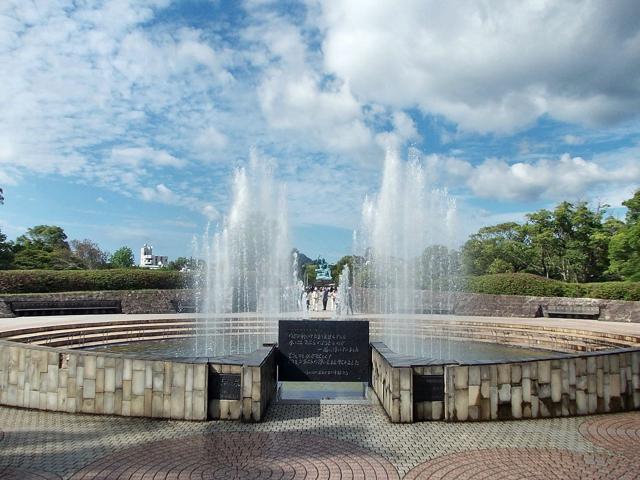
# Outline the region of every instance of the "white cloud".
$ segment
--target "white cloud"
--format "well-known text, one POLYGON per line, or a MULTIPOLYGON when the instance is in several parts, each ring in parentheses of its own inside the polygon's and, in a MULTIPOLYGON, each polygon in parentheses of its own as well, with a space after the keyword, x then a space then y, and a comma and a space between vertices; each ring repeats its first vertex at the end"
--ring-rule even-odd
POLYGON ((226 136, 213 126, 210 126, 202 131, 195 139, 195 144, 197 147, 206 151, 211 150, 222 150, 228 145, 229 141, 228 137, 226 136))
POLYGON ((381 147, 386 148, 398 149, 399 148, 408 141, 417 140, 421 138, 417 131, 415 123, 411 117, 405 113, 398 110, 391 115, 392 130, 376 134, 376 141, 381 147))
POLYGON ((142 188, 140 192, 141 198, 146 201, 153 202, 157 202, 169 204, 175 204, 178 202, 178 198, 174 192, 163 184, 157 184, 155 188, 146 187, 142 188))
POLYGON ((183 159, 179 159, 163 150, 159 150, 149 147, 119 147, 112 149, 108 162, 123 166, 138 167, 143 166, 160 167, 183 167, 186 163, 183 159))
POLYGON ((542 159, 531 163, 521 162, 509 163, 502 159, 489 158, 476 165, 460 159, 436 155, 426 156, 425 161, 429 173, 438 181, 458 188, 462 182, 475 196, 505 201, 514 201, 563 200, 593 198, 597 194, 608 190, 640 183, 640 163, 637 158, 630 158, 612 167, 609 163, 602 160, 590 161, 564 153, 559 159, 542 159))
POLYGON ((446 3, 436 1, 410 0, 399 4, 392 0, 346 2, 339 0, 312 2, 324 35, 323 48, 325 69, 348 83, 353 94, 363 102, 374 102, 397 108, 419 107, 422 111, 444 116, 464 130, 509 132, 529 124, 542 115, 547 114, 560 120, 588 125, 601 125, 636 117, 640 109, 640 89, 635 81, 640 75, 640 25, 632 19, 640 17, 640 5, 636 2, 610 2, 603 0, 576 3, 572 2, 509 1, 446 3))
POLYGON ((276 132, 280 130, 302 136, 302 143, 324 151, 350 153, 366 150, 371 147, 372 133, 365 121, 361 103, 353 95, 348 84, 323 72, 319 54, 309 44, 302 26, 295 25, 285 18, 271 14, 255 17, 255 23, 244 32, 244 38, 255 46, 248 57, 252 63, 262 69, 261 78, 257 92, 260 107, 268 126, 276 132))
POLYGON ((17 181, 15 177, 7 172, 1 169, 0 170, 0 186, 12 185, 16 185, 17 181))
POLYGON ((0 3, 0 62, 2 72, 0 127, 0 164, 7 164, 20 172, 43 175, 52 174, 72 175, 127 194, 136 194, 140 188, 140 178, 148 173, 145 168, 183 168, 188 165, 184 157, 173 152, 188 151, 202 125, 217 121, 218 110, 211 107, 213 98, 235 83, 228 67, 233 59, 228 51, 207 39, 201 30, 186 28, 167 29, 162 25, 154 26, 148 23, 169 1, 143 1, 121 0, 96 4, 78 3, 71 5, 62 0, 35 3, 10 0, 0 3), (123 171, 115 170, 114 163, 123 166, 123 171))
POLYGON ((585 141, 584 137, 568 134, 563 137, 564 144, 565 143, 569 145, 580 145, 584 143, 585 141))

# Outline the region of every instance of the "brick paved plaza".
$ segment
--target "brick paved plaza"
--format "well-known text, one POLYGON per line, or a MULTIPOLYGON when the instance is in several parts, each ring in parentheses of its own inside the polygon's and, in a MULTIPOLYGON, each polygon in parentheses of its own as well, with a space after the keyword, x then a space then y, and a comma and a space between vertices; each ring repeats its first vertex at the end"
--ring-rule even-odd
POLYGON ((193 422, 62 414, 0 407, 0 478, 7 479, 235 479, 351 479, 552 478, 640 478, 640 412, 599 416, 511 422, 461 423, 428 422, 405 425, 391 424, 379 405, 276 405, 271 406, 266 421, 259 424, 241 424, 234 422, 193 422))

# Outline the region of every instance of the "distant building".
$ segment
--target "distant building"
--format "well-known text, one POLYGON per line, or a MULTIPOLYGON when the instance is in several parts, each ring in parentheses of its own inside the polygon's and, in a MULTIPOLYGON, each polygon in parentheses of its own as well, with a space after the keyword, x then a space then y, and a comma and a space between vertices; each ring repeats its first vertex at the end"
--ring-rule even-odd
POLYGON ((153 247, 146 244, 141 248, 140 261, 140 267, 142 268, 157 269, 168 265, 168 256, 163 256, 153 255, 153 247))

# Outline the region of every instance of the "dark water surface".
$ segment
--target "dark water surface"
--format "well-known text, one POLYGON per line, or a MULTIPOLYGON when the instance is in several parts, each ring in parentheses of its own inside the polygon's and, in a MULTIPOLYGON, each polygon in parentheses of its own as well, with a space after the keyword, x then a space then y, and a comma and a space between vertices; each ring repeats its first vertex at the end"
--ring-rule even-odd
MULTIPOLYGON (((449 340, 438 338, 421 338, 411 337, 402 339, 398 343, 397 353, 407 354, 437 360, 464 363, 478 361, 482 362, 495 361, 514 361, 522 359, 547 358, 553 356, 557 356, 559 352, 491 343, 449 340)), ((189 357, 195 356, 195 342, 193 337, 185 338, 140 341, 94 347, 88 347, 87 350, 128 354, 146 358, 166 358, 189 357)), ((247 345, 243 345, 243 341, 241 337, 233 346, 233 351, 223 353, 234 353, 253 350, 256 344, 255 338, 247 338, 247 345)))

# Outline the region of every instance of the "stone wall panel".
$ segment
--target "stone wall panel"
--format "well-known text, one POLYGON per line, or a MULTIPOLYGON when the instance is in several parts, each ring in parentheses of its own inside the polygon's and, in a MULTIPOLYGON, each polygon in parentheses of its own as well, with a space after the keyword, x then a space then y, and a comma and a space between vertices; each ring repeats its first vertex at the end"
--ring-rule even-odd
POLYGON ((465 378, 468 366, 449 365, 445 367, 447 381, 445 385, 448 408, 445 419, 451 421, 533 418, 556 417, 605 413, 639 409, 640 381, 636 372, 640 372, 640 352, 603 352, 583 358, 572 357, 534 362, 516 362, 508 364, 496 365, 497 375, 483 373, 492 370, 492 366, 481 365, 481 382, 479 394, 475 386, 469 385, 465 387, 463 382, 457 379, 465 378), (476 406, 478 397, 480 402, 479 411, 476 406), (522 373, 522 378, 518 375, 513 371, 522 373), (511 374, 507 376, 507 365, 511 374), (534 365, 538 371, 534 375, 534 365))
POLYGON ((98 355, 92 352, 56 350, 44 347, 0 341, 0 404, 52 411, 62 411, 70 413, 111 414, 129 416, 148 416, 194 420, 206 420, 206 370, 203 365, 195 365, 176 362, 165 362, 138 360, 110 355, 98 355), (186 399, 190 400, 187 408, 184 404, 186 399), (165 411, 165 404, 170 407, 165 411), (188 385, 188 396, 185 390, 188 385))

